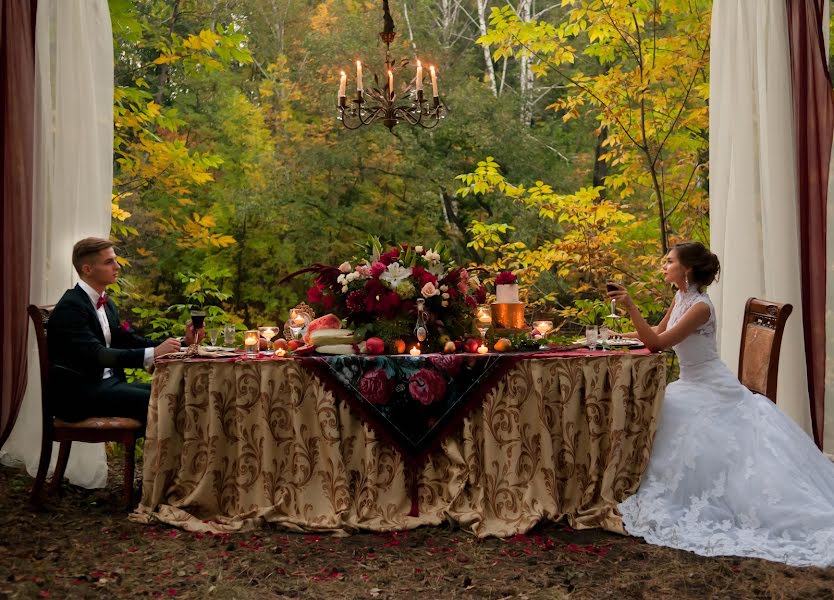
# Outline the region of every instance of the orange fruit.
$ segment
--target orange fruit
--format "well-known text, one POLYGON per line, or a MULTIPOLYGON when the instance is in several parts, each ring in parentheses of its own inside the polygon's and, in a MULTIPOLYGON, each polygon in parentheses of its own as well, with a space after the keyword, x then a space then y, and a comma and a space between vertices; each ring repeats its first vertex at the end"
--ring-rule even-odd
POLYGON ((494 346, 494 350, 498 352, 504 352, 508 351, 512 349, 512 344, 510 340, 506 338, 501 338, 495 342, 494 346))
POLYGON ((392 343, 394 350, 395 354, 403 354, 406 350, 406 346, 405 342, 401 339, 397 339, 392 343))

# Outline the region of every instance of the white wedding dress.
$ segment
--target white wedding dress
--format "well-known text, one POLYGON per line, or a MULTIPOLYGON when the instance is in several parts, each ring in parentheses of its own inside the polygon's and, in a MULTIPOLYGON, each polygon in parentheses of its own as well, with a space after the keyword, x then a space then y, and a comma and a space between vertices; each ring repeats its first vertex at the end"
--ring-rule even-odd
POLYGON ((767 398, 748 391, 719 359, 715 342, 716 324, 713 306, 707 294, 679 291, 669 321, 670 328, 691 307, 700 301, 709 306, 711 314, 708 322, 674 348, 680 363, 680 379, 667 387, 661 417, 649 464, 638 492, 619 505, 626 531, 651 543, 690 551, 705 556, 730 555, 761 558, 799 566, 834 566, 834 466, 815 446, 809 436, 767 398))

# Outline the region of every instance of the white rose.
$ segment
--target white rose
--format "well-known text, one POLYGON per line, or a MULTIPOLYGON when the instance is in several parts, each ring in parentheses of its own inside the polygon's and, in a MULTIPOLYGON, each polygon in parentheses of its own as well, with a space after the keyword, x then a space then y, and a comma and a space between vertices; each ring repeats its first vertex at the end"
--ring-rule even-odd
POLYGON ((440 290, 443 292, 447 292, 449 288, 448 289, 448 285, 444 285, 446 284, 440 286, 440 290))
POLYGON ((343 273, 350 273, 352 269, 352 268, 349 262, 345 261, 339 267, 339 271, 343 273))
POLYGON ((423 251, 423 247, 421 246, 415 246, 414 250, 415 250, 416 253, 422 253, 423 251))
POLYGON ((434 284, 428 281, 421 289, 421 293, 423 297, 428 298, 438 294, 440 292, 436 288, 434 284))
POLYGON ((337 277, 337 283, 341 284, 343 285, 347 283, 347 278, 345 274, 342 274, 337 277))
POLYGON ((444 292, 441 297, 445 300, 449 299, 450 295, 449 294, 444 292))
POLYGON ((447 307, 449 305, 448 301, 444 300, 441 302, 441 306, 443 307, 447 307))
POLYGON ((349 286, 345 285, 342 287, 342 291, 343 293, 347 293, 348 289, 348 287, 349 286))

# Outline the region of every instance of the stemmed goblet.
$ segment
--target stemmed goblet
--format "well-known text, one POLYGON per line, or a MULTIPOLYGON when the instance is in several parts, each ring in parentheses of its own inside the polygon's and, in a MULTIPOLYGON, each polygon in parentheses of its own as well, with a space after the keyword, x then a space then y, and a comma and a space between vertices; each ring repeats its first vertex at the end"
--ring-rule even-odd
MULTIPOLYGON (((613 292, 622 289, 622 287, 619 283, 612 281, 608 281, 606 284, 606 288, 607 292, 613 292)), ((620 319, 620 318, 616 313, 616 299, 611 298, 611 313, 604 318, 620 319)))
POLYGON ((294 339, 298 339, 301 332, 306 324, 305 316, 297 309, 294 308, 290 310, 289 317, 289 325, 294 339))
POLYGON ((279 333, 279 329, 274 326, 262 326, 258 328, 260 337, 264 338, 267 342, 267 350, 274 350, 274 346, 273 341, 277 337, 279 333))
POLYGON ((492 323, 491 308, 487 305, 481 305, 477 307, 476 318, 477 323, 476 326, 480 334, 481 338, 485 340, 485 337, 488 330, 492 323))

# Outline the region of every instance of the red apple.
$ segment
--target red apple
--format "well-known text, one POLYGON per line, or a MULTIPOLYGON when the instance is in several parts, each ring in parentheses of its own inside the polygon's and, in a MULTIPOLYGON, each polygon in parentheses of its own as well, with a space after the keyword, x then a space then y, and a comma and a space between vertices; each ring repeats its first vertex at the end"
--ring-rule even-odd
POLYGON ((464 348, 466 352, 473 353, 477 353, 478 348, 480 344, 479 340, 472 338, 468 338, 464 343, 464 348))
POLYGON ((280 349, 287 350, 288 348, 288 343, 286 339, 281 338, 274 340, 274 347, 276 350, 280 349))
POLYGON ((383 354, 385 350, 385 342, 381 338, 377 337, 371 337, 366 340, 366 350, 368 354, 375 355, 383 354))

